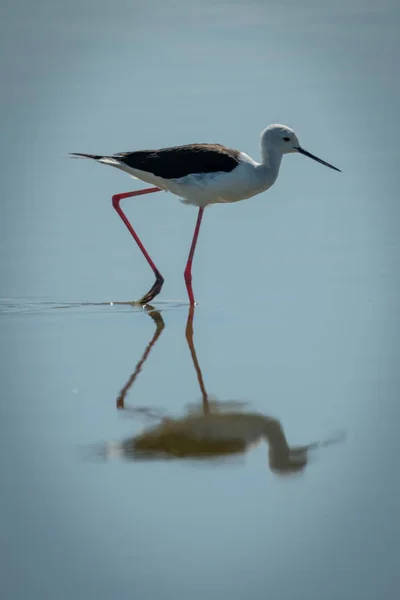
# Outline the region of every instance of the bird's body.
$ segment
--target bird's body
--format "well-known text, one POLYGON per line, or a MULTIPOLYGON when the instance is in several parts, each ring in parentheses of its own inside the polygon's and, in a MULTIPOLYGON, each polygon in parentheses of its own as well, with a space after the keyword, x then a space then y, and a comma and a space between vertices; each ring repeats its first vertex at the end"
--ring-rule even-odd
POLYGON ((204 208, 212 204, 237 202, 254 196, 270 188, 277 179, 283 155, 291 153, 301 153, 333 169, 340 170, 301 148, 297 136, 293 130, 283 125, 270 125, 261 133, 261 162, 257 162, 243 152, 218 144, 191 144, 160 149, 118 153, 111 156, 75 153, 74 156, 94 159, 98 162, 112 166, 156 187, 113 197, 114 206, 137 242, 156 275, 156 284, 140 302, 149 302, 160 290, 164 281, 119 206, 119 200, 142 193, 164 190, 168 191, 181 198, 183 203, 199 207, 199 215, 185 273, 190 302, 194 304, 194 297, 191 288, 191 265, 204 208))
POLYGON ((136 178, 156 186, 160 189, 168 191, 181 198, 183 203, 203 208, 211 204, 235 202, 249 198, 269 188, 274 182, 278 174, 261 163, 257 163, 245 153, 217 144, 193 144, 157 150, 151 150, 117 154, 112 156, 89 156, 100 162, 117 168, 136 178))

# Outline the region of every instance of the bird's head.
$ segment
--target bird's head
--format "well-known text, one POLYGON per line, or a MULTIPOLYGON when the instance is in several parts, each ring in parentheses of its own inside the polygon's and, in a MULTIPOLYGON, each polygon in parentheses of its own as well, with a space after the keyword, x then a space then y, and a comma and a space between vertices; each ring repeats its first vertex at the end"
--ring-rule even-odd
POLYGON ((284 125, 274 124, 267 127, 261 134, 262 144, 267 150, 274 150, 281 153, 281 154, 298 153, 302 154, 328 167, 337 171, 341 170, 337 168, 305 150, 301 146, 296 133, 290 128, 284 125))
POLYGON ((262 139, 268 147, 278 150, 283 154, 294 153, 300 145, 299 141, 294 131, 290 128, 286 126, 277 124, 274 124, 267 127, 262 134, 262 139))

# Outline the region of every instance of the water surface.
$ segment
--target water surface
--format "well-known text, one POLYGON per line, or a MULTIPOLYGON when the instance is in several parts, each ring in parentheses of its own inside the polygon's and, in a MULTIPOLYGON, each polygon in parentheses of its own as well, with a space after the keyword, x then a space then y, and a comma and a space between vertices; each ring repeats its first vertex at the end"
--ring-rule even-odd
POLYGON ((399 159, 397 52, 399 13, 396 3, 338 2, 330 6, 316 2, 202 2, 60 2, 19 0, 7 6, 1 25, 2 117, 0 230, 1 454, 2 595, 12 600, 90 598, 250 598, 372 600, 395 596, 399 586, 398 394, 399 211, 396 176, 399 159), (187 340, 188 307, 182 274, 197 213, 166 193, 125 202, 123 206, 167 282, 152 311, 131 304, 152 285, 152 273, 111 206, 111 195, 141 186, 118 171, 67 159, 68 152, 111 152, 200 141, 226 143, 259 158, 259 133, 269 122, 284 122, 296 129, 303 147, 344 170, 340 175, 300 156, 285 157, 278 183, 266 194, 236 205, 207 209, 193 268, 195 294, 199 302, 193 316, 193 346, 187 340), (203 410, 205 393, 213 410, 242 410, 275 419, 291 448, 338 438, 337 443, 312 449, 299 473, 283 474, 270 468, 267 443, 223 460, 171 460, 135 461, 116 455, 108 458, 92 451, 134 437, 163 417, 184 418, 188 411, 203 410))

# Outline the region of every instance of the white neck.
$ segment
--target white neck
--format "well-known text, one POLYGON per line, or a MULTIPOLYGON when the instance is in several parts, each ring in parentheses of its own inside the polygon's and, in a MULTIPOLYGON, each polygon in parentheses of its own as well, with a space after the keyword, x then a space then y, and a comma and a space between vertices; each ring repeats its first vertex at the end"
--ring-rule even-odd
POLYGON ((271 181, 270 185, 272 185, 276 180, 278 176, 282 158, 282 153, 278 150, 275 149, 268 146, 264 137, 261 137, 261 154, 262 158, 261 167, 270 181, 271 181))

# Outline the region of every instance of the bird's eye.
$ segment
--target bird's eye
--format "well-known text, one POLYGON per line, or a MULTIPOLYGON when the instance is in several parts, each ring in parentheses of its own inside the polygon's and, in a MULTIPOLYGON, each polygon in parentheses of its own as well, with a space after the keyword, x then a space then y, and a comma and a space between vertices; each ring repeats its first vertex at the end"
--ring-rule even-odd
POLYGON ((288 137, 283 137, 283 139, 285 142, 289 142, 290 140, 290 138, 288 137))

